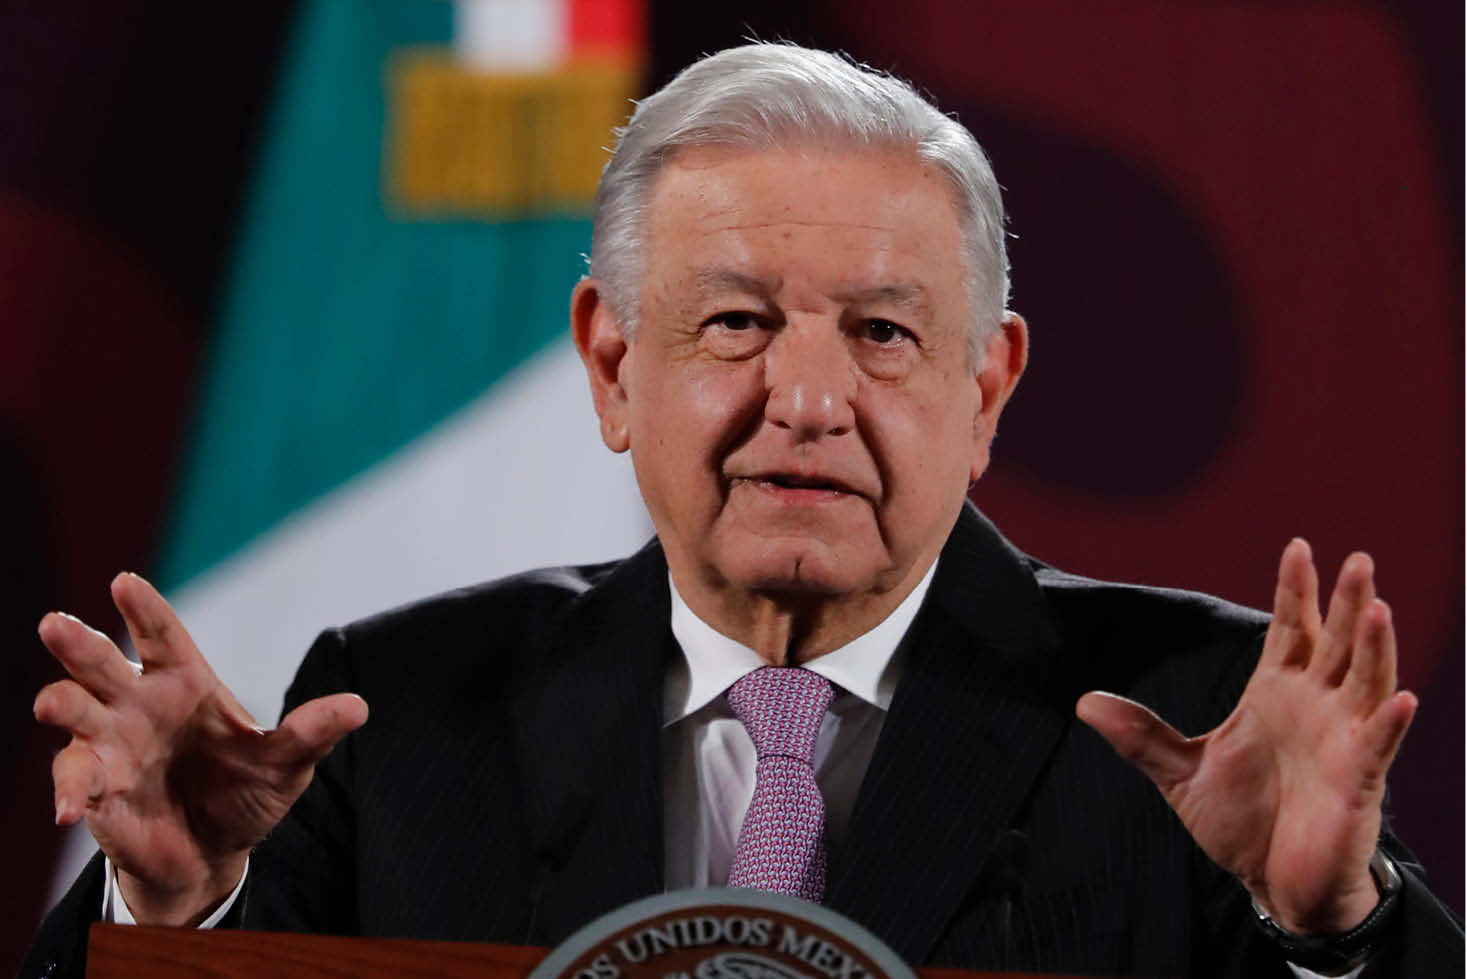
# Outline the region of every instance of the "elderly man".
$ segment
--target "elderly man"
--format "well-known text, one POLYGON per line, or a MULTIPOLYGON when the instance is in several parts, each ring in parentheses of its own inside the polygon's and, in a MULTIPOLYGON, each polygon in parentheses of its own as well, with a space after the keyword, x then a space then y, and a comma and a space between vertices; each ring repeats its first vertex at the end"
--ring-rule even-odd
POLYGON ((97 919, 551 944, 605 910, 666 888, 728 883, 779 890, 824 902, 864 923, 911 961, 1107 973, 1246 975, 1461 970, 1461 933, 1409 869, 1410 856, 1381 826, 1385 774, 1417 706, 1396 684, 1393 629, 1364 554, 1346 561, 1323 618, 1308 545, 1296 539, 1283 552, 1273 619, 1202 596, 1098 583, 1058 572, 1017 552, 964 499, 986 467, 998 419, 1026 364, 1026 324, 1006 309, 1007 279, 999 188, 973 136, 900 83, 820 52, 760 44, 707 57, 640 105, 621 138, 598 193, 590 274, 573 292, 570 314, 607 446, 630 454, 658 539, 619 564, 537 572, 431 599, 321 636, 304 659, 277 729, 260 731, 217 680, 163 600, 138 577, 121 575, 112 589, 144 664, 138 675, 105 637, 62 615, 47 616, 40 636, 73 677, 40 692, 35 714, 75 735, 54 766, 57 821, 87 820, 103 852, 44 924, 27 969, 80 970, 87 922, 97 919), (1186 739, 1139 703, 1202 735, 1186 739))

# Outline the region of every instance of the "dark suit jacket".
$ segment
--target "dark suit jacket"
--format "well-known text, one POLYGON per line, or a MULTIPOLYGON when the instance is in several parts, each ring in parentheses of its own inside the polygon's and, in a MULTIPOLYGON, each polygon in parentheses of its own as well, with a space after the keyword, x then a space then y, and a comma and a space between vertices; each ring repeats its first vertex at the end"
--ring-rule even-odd
MULTIPOLYGON (((1154 789, 1072 714, 1078 695, 1097 686, 1142 700, 1190 734, 1205 731, 1225 717, 1253 669, 1267 617, 1197 594, 1100 583, 1055 571, 1015 551, 975 509, 967 507, 950 537, 922 610, 904 641, 905 668, 841 849, 831 854, 826 904, 864 924, 910 962, 1122 975, 1288 976, 1277 953, 1254 929, 1242 889, 1201 854, 1154 789)), ((603 912, 662 889, 663 837, 659 740, 662 682, 673 644, 664 556, 655 542, 624 562, 583 568, 540 571, 435 598, 323 634, 310 650, 286 698, 286 708, 323 693, 356 690, 371 704, 371 720, 320 765, 316 779, 283 824, 255 850, 245 897, 231 917, 245 927, 551 945, 603 912)), ((1397 940, 1371 971, 1377 974, 1462 974, 1461 931, 1409 872, 1397 940)), ((98 915, 102 875, 94 864, 44 923, 27 968, 77 973, 87 923, 98 915)), ((1411 856, 1387 839, 1400 862, 1411 856)))

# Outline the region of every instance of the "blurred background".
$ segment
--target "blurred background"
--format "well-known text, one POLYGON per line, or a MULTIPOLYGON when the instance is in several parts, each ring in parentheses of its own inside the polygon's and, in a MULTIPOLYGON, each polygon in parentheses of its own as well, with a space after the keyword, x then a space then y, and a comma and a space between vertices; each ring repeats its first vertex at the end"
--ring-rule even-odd
POLYGON ((0 839, 5 847, 0 972, 13 971, 40 917, 91 850, 88 839, 52 827, 48 764, 63 740, 30 720, 33 694, 58 673, 33 632, 44 611, 63 608, 120 637, 106 584, 119 569, 146 573, 164 588, 225 680, 267 724, 299 657, 319 629, 434 591, 543 563, 600 560, 631 551, 651 533, 625 461, 604 451, 565 331, 567 298, 589 245, 589 204, 610 132, 629 104, 701 54, 756 36, 835 48, 912 80, 970 127, 992 156, 1010 208, 1015 307, 1030 319, 1034 355, 975 499, 1020 546, 1056 565, 1096 576, 1196 588, 1267 607, 1279 550, 1296 533, 1311 539, 1329 579, 1351 548, 1371 550, 1400 628, 1403 679, 1423 705, 1392 778, 1391 817, 1451 906, 1463 910, 1463 11, 1461 3, 1042 0, 1011 4, 924 0, 751 0, 714 6, 657 0, 258 0, 250 4, 52 2, 0 6, 0 681, 0 839))

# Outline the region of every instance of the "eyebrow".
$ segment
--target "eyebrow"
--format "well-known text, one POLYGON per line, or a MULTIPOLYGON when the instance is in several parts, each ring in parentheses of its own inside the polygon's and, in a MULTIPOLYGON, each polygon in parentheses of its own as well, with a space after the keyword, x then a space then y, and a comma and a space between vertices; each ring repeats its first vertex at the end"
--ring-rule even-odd
MULTIPOLYGON (((927 311, 930 307, 930 295, 925 286, 915 283, 895 283, 840 291, 831 296, 846 306, 888 303, 918 313, 927 311)), ((779 290, 781 283, 777 280, 773 282, 725 267, 699 269, 694 276, 700 292, 706 294, 730 291, 770 298, 779 290)))
POLYGON ((734 292, 753 294, 768 297, 779 290, 780 282, 769 283, 758 277, 723 267, 699 269, 695 277, 699 291, 703 293, 734 292))
POLYGON ((899 283, 836 293, 834 298, 847 305, 862 305, 888 303, 915 313, 921 313, 930 309, 930 297, 928 291, 924 286, 914 283, 899 283))

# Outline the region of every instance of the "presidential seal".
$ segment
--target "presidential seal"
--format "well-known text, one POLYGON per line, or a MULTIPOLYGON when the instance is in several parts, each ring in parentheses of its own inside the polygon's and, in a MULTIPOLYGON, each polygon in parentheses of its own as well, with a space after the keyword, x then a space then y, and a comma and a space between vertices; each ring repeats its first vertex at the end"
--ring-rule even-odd
POLYGON ((786 896, 745 889, 717 888, 674 892, 651 897, 620 908, 581 929, 553 951, 531 974, 529 979, 915 979, 914 973, 891 949, 859 925, 826 908, 786 896))

